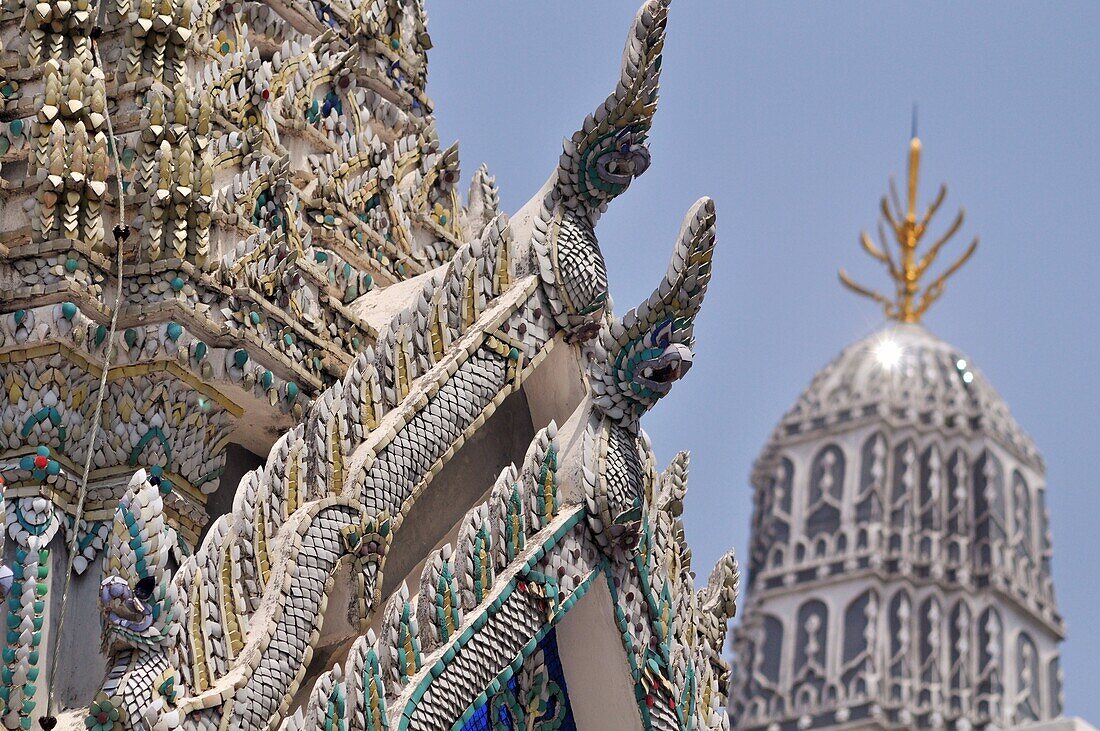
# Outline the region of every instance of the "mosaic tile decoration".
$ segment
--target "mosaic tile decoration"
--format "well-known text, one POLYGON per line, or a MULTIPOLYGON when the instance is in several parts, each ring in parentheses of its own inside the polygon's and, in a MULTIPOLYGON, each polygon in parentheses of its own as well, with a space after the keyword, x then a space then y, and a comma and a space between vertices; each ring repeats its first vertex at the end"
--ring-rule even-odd
POLYGON ((577 731, 569 703, 568 690, 558 653, 556 633, 551 629, 539 643, 535 654, 525 662, 519 674, 513 676, 499 692, 480 705, 461 727, 462 731, 522 731, 528 729, 535 731, 577 731))
POLYGON ((500 194, 487 168, 476 168, 461 199, 459 147, 441 142, 425 87, 431 36, 420 0, 159 1, 10 1, 0 15, 0 186, 6 203, 0 221, 0 344, 2 501, 13 566, 0 568, 6 627, 0 672, 0 726, 14 730, 49 721, 49 692, 86 678, 50 677, 42 637, 66 599, 54 590, 70 559, 80 582, 102 577, 98 592, 74 592, 66 632, 88 632, 98 618, 107 672, 75 722, 100 731, 199 729, 435 729, 454 726, 481 703, 490 719, 516 726, 572 727, 553 628, 594 583, 611 577, 632 589, 615 596, 620 631, 644 726, 663 729, 679 722, 724 729, 725 668, 720 655, 739 580, 732 556, 723 558, 706 589, 695 592, 679 517, 686 480, 686 456, 661 475, 640 419, 692 366, 693 324, 710 281, 716 222, 714 202, 702 198, 687 213, 666 274, 650 298, 620 318, 612 310, 597 224, 604 210, 650 167, 648 137, 657 104, 669 1, 645 0, 632 21, 614 90, 567 138, 553 173, 515 222, 500 210, 500 194), (487 423, 556 353, 581 400, 564 436, 555 422, 537 424, 526 454, 475 488, 487 497, 477 505, 448 505, 443 535, 421 541, 405 523, 416 506, 443 488, 435 479, 462 450, 476 451, 487 423), (234 442, 264 458, 235 485, 223 484, 234 442), (394 550, 420 574, 394 588, 384 580, 394 550), (319 669, 314 654, 339 644, 340 664, 319 669), (348 616, 335 617, 329 603, 347 596, 348 616), (659 662, 645 653, 650 638, 658 638, 659 662))

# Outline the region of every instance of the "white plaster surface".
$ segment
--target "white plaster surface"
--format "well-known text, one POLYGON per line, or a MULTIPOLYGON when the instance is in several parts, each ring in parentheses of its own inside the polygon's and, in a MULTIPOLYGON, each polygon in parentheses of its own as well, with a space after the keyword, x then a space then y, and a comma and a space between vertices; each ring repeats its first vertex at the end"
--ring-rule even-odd
POLYGON ((1010 727, 1009 731, 1097 731, 1096 727, 1080 718, 1073 717, 1071 718, 1060 718, 1048 721, 1018 726, 1010 727))
POLYGON ((612 600, 606 584, 601 577, 597 577, 588 592, 565 616, 556 628, 558 647, 569 695, 570 705, 578 728, 606 731, 633 731, 642 729, 641 719, 634 696, 634 686, 619 630, 615 622, 612 600))

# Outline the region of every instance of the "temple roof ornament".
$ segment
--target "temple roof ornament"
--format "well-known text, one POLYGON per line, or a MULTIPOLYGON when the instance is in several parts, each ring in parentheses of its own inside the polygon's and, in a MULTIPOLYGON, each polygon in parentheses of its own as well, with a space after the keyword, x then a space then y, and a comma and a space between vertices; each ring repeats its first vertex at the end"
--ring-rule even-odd
POLYGON ((964 210, 960 210, 944 234, 918 256, 918 248, 931 220, 945 199, 947 187, 941 184, 938 194, 922 216, 918 218, 917 201, 918 180, 922 145, 916 133, 914 116, 914 128, 909 147, 908 179, 906 205, 904 211, 892 176, 889 197, 883 195, 880 205, 883 219, 878 226, 879 245, 875 244, 866 232, 861 232, 860 242, 866 252, 886 266, 896 288, 895 299, 857 283, 842 268, 838 274, 842 284, 855 293, 874 300, 882 305, 888 318, 907 323, 918 323, 932 304, 942 296, 946 281, 968 261, 978 247, 979 239, 975 237, 960 257, 921 291, 922 280, 946 243, 956 234, 964 221, 964 210), (897 246, 897 258, 892 252, 886 233, 887 225, 892 233, 897 246))
POLYGON ((502 212, 497 184, 484 166, 474 173, 463 205, 459 147, 441 142, 425 89, 430 39, 422 0, 140 0, 107 0, 102 34, 84 6, 12 1, 0 21, 0 384, 0 467, 8 484, 0 493, 10 547, 0 577, 6 631, 0 663, 0 729, 163 731, 217 728, 372 731, 501 727, 634 729, 728 728, 724 643, 740 580, 732 552, 721 558, 706 587, 697 591, 681 518, 688 469, 685 453, 662 475, 640 419, 692 366, 693 324, 710 279, 716 208, 706 197, 692 207, 656 292, 622 319, 614 314, 596 225, 602 213, 646 168, 670 0, 645 0, 633 20, 614 91, 568 137, 550 178, 513 217, 502 212), (99 617, 106 675, 66 672, 88 658, 99 617))

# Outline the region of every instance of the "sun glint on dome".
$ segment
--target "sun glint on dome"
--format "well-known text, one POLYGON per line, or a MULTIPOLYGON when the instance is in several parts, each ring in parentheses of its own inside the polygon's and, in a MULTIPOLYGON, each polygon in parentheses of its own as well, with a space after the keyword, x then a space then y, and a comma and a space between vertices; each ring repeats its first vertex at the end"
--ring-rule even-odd
POLYGON ((1006 403, 966 355, 933 335, 920 324, 893 323, 850 346, 817 374, 789 412, 785 415, 771 441, 771 446, 790 440, 803 438, 815 432, 835 429, 873 419, 885 420, 896 426, 933 429, 945 434, 983 432, 996 439, 1025 462, 1042 469, 1041 458, 1033 442, 1012 417, 1006 403))

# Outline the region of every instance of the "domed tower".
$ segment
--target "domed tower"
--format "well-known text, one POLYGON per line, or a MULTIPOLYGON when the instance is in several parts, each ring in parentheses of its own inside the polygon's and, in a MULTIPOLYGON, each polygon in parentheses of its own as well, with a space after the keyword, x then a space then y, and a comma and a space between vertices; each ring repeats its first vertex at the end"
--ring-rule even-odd
POLYGON ((944 282, 974 253, 977 239, 942 274, 927 284, 921 279, 942 247, 962 224, 961 212, 940 240, 918 253, 927 224, 944 197, 944 188, 923 217, 915 209, 921 142, 914 136, 910 145, 908 197, 904 209, 896 194, 881 203, 886 226, 896 240, 896 251, 863 235, 863 248, 888 267, 898 291, 893 299, 840 276, 846 286, 883 304, 890 324, 847 348, 817 375, 779 425, 752 470, 755 498, 747 603, 735 643, 737 662, 731 712, 737 729, 876 728, 1001 728, 1054 718, 1062 713, 1058 645, 1065 631, 1054 601, 1044 465, 1036 447, 1010 415, 1008 407, 968 357, 921 326, 920 317, 943 292, 944 282))

